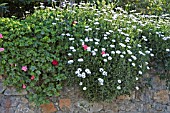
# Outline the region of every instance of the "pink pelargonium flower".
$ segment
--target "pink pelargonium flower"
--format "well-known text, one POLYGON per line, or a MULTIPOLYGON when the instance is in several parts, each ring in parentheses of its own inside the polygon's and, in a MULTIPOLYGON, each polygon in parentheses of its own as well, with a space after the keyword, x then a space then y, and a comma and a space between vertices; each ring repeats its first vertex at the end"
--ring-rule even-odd
POLYGON ((102 54, 102 55, 107 53, 104 51, 103 50, 101 54, 102 54))
POLYGON ((22 66, 22 70, 26 72, 27 70, 27 66, 22 66))
POLYGON ((33 74, 31 77, 31 80, 34 80, 35 78, 35 76, 33 74))
POLYGON ((3 38, 3 36, 4 35, 0 34, 0 38, 3 38))
POLYGON ((26 89, 26 85, 24 83, 22 86, 23 89, 26 89))
POLYGON ((0 48, 0 52, 4 51, 5 49, 4 48, 0 48))
POLYGON ((84 44, 85 45, 82 45, 85 51, 86 49, 87 51, 88 46, 84 44))

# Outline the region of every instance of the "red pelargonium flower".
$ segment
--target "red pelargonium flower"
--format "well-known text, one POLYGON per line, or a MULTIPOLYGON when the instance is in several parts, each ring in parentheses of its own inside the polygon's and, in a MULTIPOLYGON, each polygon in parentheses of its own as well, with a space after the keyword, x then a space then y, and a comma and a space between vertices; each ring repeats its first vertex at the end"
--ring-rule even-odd
POLYGON ((3 38, 3 36, 4 35, 0 34, 0 38, 3 38))
POLYGON ((26 85, 24 83, 22 86, 23 89, 26 89, 26 85))
POLYGON ((87 50, 88 46, 86 45, 82 45, 82 47, 85 49, 83 50, 87 50))
POLYGON ((104 52, 106 51, 102 51, 101 55, 102 53, 102 55, 107 53, 104 52))
POLYGON ((34 80, 35 78, 35 76, 33 74, 31 77, 31 80, 34 80))
POLYGON ((53 60, 52 63, 55 67, 56 66, 58 65, 58 61, 57 60, 53 60))

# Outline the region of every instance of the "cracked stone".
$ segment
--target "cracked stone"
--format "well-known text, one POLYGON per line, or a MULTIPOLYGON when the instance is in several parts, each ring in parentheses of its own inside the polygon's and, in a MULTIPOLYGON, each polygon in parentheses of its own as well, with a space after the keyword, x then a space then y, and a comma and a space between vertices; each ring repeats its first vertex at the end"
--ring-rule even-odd
POLYGON ((25 90, 21 90, 23 91, 19 92, 13 87, 11 88, 7 88, 4 93, 4 95, 18 95, 16 96, 22 95, 26 95, 27 93, 27 91, 25 90))
POLYGON ((166 104, 169 102, 169 91, 167 90, 161 90, 159 91, 154 93, 154 95, 153 99, 157 102, 161 103, 166 104))
POLYGON ((1 81, 0 82, 0 93, 3 93, 5 91, 6 87, 6 85, 5 87, 1 81))

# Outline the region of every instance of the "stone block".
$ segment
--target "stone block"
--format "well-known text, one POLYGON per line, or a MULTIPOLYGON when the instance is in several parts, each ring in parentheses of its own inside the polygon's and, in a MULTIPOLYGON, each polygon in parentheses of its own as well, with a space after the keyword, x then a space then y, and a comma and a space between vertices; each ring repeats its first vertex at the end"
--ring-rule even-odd
POLYGON ((42 113, 52 113, 57 111, 57 110, 52 102, 51 103, 45 104, 43 104, 40 106, 42 110, 42 113))

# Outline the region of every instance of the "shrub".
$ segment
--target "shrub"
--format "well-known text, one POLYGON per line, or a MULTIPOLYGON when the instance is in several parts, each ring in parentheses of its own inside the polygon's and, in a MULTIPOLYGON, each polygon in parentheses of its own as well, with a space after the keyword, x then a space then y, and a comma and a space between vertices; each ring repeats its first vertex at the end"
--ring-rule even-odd
POLYGON ((55 28, 51 25, 43 25, 43 22, 37 21, 39 28, 35 29, 38 31, 33 32, 28 24, 28 21, 20 21, 6 18, 2 18, 0 21, 0 26, 5 26, 0 28, 0 31, 3 36, 0 40, 1 40, 0 47, 6 49, 0 53, 1 57, 0 64, 1 65, 0 70, 0 74, 3 74, 5 78, 4 84, 10 86, 14 86, 18 89, 26 89, 30 94, 29 99, 35 101, 38 105, 47 101, 47 97, 50 97, 55 95, 58 96, 59 92, 62 87, 61 81, 66 78, 63 73, 64 67, 61 59, 62 55, 62 44, 60 40, 52 35, 48 32, 42 30, 55 31, 55 28))
MULTIPOLYGON (((168 33, 169 26, 169 22, 162 22, 162 19, 156 20, 159 18, 144 18, 149 16, 136 13, 129 14, 120 7, 114 8, 114 4, 107 4, 109 5, 102 4, 96 5, 80 3, 80 5, 75 4, 71 7, 68 5, 62 9, 58 7, 54 8, 50 7, 44 10, 36 10, 34 14, 28 17, 24 20, 19 20, 4 18, 0 19, 0 25, 5 27, 0 28, 1 37, 4 36, 0 40, 0 53, 1 57, 0 66, 0 74, 4 74, 6 78, 4 82, 6 85, 15 86, 19 89, 23 88, 30 92, 29 100, 37 100, 37 103, 43 103, 46 98, 54 95, 58 95, 62 85, 63 81, 67 76, 67 83, 70 85, 79 85, 85 96, 90 100, 100 101, 114 98, 122 94, 128 94, 134 90, 138 90, 141 88, 139 81, 143 74, 150 69, 150 56, 154 59, 158 56, 163 59, 165 54, 167 55, 170 53, 167 50, 169 46, 169 31, 168 33), (164 34, 163 39, 167 38, 168 41, 164 41, 156 35, 164 34), (157 54, 158 50, 163 52, 157 54)), ((41 8, 45 8, 42 5, 41 8)))

